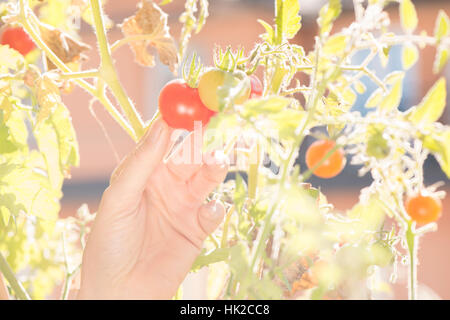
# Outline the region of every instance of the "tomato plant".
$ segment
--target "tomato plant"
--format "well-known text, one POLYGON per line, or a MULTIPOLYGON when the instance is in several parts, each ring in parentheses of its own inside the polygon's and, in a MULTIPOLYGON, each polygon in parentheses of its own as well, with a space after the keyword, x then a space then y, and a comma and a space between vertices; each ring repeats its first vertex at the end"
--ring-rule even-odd
POLYGON ((185 129, 189 131, 194 130, 195 121, 199 122, 203 126, 207 125, 214 112, 205 107, 205 106, 200 99, 198 89, 189 87, 183 80, 173 80, 164 86, 160 93, 159 100, 159 109, 162 117, 170 127, 178 129, 185 129))
POLYGON ((19 27, 13 28, 11 27, 4 30, 1 36, 0 43, 3 45, 7 45, 11 48, 17 50, 21 54, 25 56, 36 47, 34 43, 28 35, 23 29, 19 27))
POLYGON ((69 109, 83 106, 66 106, 61 95, 67 87, 79 86, 104 108, 130 138, 137 142, 152 123, 144 120, 120 81, 116 66, 124 61, 111 56, 119 48, 128 44, 138 64, 151 70, 159 62, 167 66, 176 79, 161 90, 158 103, 161 116, 171 127, 192 130, 195 121, 202 121, 206 132, 203 144, 205 152, 221 149, 230 157, 235 178, 222 183, 208 199, 221 199, 227 210, 224 222, 206 242, 191 271, 208 268, 208 297, 223 299, 258 299, 307 298, 366 299, 383 296, 379 290, 396 281, 397 267, 401 262, 409 268, 407 289, 410 299, 416 299, 420 275, 417 271, 419 241, 428 232, 435 231, 445 191, 424 182, 423 163, 429 155, 434 156, 446 177, 450 177, 450 127, 438 122, 445 110, 447 79, 442 75, 415 106, 401 106, 407 70, 418 64, 422 47, 435 47, 434 74, 442 72, 450 55, 450 20, 443 10, 438 13, 433 34, 420 31, 415 7, 411 0, 387 1, 354 1, 354 22, 343 18, 340 29, 334 24, 344 10, 340 0, 328 0, 318 13, 318 32, 309 51, 299 43, 302 24, 301 12, 298 0, 275 0, 274 24, 259 20, 262 32, 251 49, 217 48, 212 54, 214 65, 204 67, 193 57, 188 76, 184 75, 190 39, 202 30, 208 18, 208 0, 186 0, 179 40, 172 37, 164 7, 170 0, 159 2, 141 0, 137 11, 118 25, 124 37, 111 44, 106 30, 115 24, 103 12, 102 1, 45 0, 41 1, 10 0, 0 6, 4 30, 0 50, 0 272, 5 278, 10 293, 17 299, 44 298, 63 279, 65 284, 60 297, 67 298, 72 279, 82 267, 80 258, 90 223, 95 217, 84 205, 72 218, 59 219, 62 184, 70 177, 71 168, 79 165, 79 148, 69 109), (359 167, 359 175, 371 174, 372 182, 360 191, 359 201, 349 210, 337 210, 317 185, 307 182, 312 174, 325 178, 335 177, 343 170, 346 161, 359 167), (78 19, 94 27, 100 64, 88 69, 83 64, 88 46, 71 22, 78 19), (401 70, 380 72, 373 65, 386 66, 396 47, 401 49, 401 70), (401 28, 393 27, 385 6, 397 1, 401 28), (44 58, 33 61, 24 57, 33 47, 44 58), (316 139, 304 155, 298 152, 308 138, 316 139), (369 95, 363 113, 358 99, 363 94, 369 95), (307 169, 295 161, 306 157, 307 169), (404 202, 405 195, 415 195, 404 202))

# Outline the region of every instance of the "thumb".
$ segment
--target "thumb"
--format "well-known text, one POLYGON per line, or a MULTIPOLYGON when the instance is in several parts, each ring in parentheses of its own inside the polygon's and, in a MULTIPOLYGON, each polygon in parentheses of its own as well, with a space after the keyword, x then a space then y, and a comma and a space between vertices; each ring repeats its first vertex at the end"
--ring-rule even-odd
POLYGON ((205 234, 205 238, 215 230, 219 226, 223 219, 225 214, 225 209, 222 203, 218 201, 212 201, 203 205, 199 208, 198 215, 198 221, 200 226, 205 234))

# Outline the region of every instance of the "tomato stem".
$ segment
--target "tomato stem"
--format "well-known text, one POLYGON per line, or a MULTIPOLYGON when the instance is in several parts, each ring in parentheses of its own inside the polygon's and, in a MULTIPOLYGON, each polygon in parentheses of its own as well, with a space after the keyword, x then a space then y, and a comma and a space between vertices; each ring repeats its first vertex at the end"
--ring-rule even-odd
POLYGON ((417 258, 416 260, 417 252, 417 248, 416 244, 417 240, 417 236, 412 229, 412 223, 411 220, 408 224, 408 228, 406 232, 406 240, 407 244, 410 263, 409 274, 409 300, 416 300, 417 294, 417 258))
POLYGON ((248 197, 253 200, 257 199, 256 198, 258 179, 258 174, 259 168, 261 161, 261 149, 259 143, 256 143, 256 144, 254 152, 256 157, 255 162, 256 163, 251 163, 249 166, 248 181, 248 197))
POLYGON ((0 271, 8 282, 18 298, 21 300, 29 300, 31 299, 29 295, 15 275, 8 263, 2 254, 0 252, 0 271))
POLYGON ((121 84, 116 71, 111 54, 111 50, 106 36, 101 5, 99 0, 90 0, 94 21, 100 56, 101 58, 100 72, 101 76, 105 82, 110 88, 126 115, 135 133, 136 138, 139 139, 144 133, 144 124, 140 116, 121 84))

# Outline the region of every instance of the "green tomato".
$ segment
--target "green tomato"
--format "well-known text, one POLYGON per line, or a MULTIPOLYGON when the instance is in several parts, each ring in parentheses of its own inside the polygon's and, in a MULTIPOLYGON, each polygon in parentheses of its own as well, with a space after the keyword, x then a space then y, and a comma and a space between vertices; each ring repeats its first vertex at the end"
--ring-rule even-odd
POLYGON ((375 134, 371 135, 367 143, 367 149, 366 151, 368 155, 376 158, 377 159, 382 159, 388 156, 390 151, 387 140, 383 137, 382 132, 376 132, 375 134))
POLYGON ((221 100, 221 91, 225 95, 227 91, 231 93, 234 89, 238 90, 241 85, 243 86, 234 101, 235 104, 241 104, 249 98, 251 90, 250 79, 242 72, 238 72, 232 73, 217 69, 213 69, 204 73, 200 78, 198 88, 200 98, 204 105, 209 109, 216 112, 220 110, 221 100))

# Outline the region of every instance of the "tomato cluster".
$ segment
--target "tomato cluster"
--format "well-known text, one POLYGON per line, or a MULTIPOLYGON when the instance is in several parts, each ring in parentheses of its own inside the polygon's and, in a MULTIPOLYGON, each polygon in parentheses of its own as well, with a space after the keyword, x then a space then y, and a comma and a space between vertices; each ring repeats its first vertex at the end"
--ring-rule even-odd
POLYGON ((313 171, 316 176, 323 178, 331 178, 337 176, 343 169, 345 165, 346 161, 344 151, 340 148, 333 152, 327 159, 320 163, 335 146, 335 142, 328 140, 319 140, 311 144, 308 149, 306 153, 306 163, 308 168, 313 171))
POLYGON ((225 85, 230 86, 237 86, 240 82, 244 83, 244 88, 235 100, 236 105, 243 103, 248 99, 262 96, 263 86, 256 76, 247 77, 244 73, 234 73, 228 72, 218 69, 211 69, 203 74, 200 78, 198 88, 191 88, 184 80, 178 79, 171 81, 164 86, 160 93, 159 100, 159 109, 163 119, 170 127, 178 129, 184 129, 190 131, 194 130, 195 122, 200 122, 202 126, 207 125, 211 117, 215 115, 219 110, 219 98, 217 92, 220 87, 225 85))
POLYGON ((11 48, 16 50, 24 56, 33 50, 36 46, 32 40, 24 30, 20 27, 16 27, 12 28, 8 28, 2 33, 0 41, 1 45, 7 45, 11 48))

